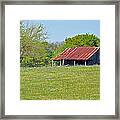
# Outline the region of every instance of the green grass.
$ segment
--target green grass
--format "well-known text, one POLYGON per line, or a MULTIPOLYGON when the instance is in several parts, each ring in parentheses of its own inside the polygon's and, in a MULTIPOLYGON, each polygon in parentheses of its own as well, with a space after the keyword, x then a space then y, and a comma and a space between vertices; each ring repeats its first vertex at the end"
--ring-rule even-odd
POLYGON ((100 67, 98 66, 77 66, 73 67, 71 66, 69 67, 49 67, 29 68, 21 68, 20 77, 21 77, 20 84, 20 96, 21 100, 99 100, 100 98, 100 67))

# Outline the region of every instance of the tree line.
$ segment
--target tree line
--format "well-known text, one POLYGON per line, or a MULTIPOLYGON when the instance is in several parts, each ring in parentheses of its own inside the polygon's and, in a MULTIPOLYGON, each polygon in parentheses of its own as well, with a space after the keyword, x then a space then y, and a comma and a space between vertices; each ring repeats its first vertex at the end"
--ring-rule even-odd
POLYGON ((100 40, 96 35, 92 34, 87 34, 89 33, 83 34, 79 34, 75 36, 66 38, 63 42, 61 42, 51 43, 47 42, 48 36, 46 31, 45 33, 45 29, 43 25, 41 24, 36 24, 24 23, 24 21, 20 21, 20 66, 25 67, 35 67, 46 66, 50 66, 51 64, 51 58, 52 58, 58 55, 67 48, 77 47, 82 46, 94 46, 99 47, 100 45, 100 40))

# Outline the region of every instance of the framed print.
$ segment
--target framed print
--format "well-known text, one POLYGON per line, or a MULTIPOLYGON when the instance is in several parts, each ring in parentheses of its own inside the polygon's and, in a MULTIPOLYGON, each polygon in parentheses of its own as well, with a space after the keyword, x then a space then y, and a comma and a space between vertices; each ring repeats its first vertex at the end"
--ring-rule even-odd
POLYGON ((1 2, 1 54, 1 118, 4 119, 73 119, 119 119, 119 59, 119 3, 117 0, 113 1, 109 1, 105 0, 101 1, 61 1, 54 1, 5 1, 1 2))

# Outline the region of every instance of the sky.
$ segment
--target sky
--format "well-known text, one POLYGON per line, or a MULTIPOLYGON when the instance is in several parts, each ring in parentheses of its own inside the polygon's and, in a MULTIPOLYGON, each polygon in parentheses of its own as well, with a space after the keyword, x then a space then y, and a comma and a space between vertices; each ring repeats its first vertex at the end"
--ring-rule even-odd
POLYGON ((54 42, 61 42, 65 40, 65 38, 73 37, 74 36, 80 34, 86 34, 84 33, 94 34, 98 37, 100 38, 100 21, 98 20, 26 20, 26 22, 29 22, 31 24, 43 24, 44 27, 46 32, 47 32, 48 36, 48 37, 47 41, 51 43, 54 42))

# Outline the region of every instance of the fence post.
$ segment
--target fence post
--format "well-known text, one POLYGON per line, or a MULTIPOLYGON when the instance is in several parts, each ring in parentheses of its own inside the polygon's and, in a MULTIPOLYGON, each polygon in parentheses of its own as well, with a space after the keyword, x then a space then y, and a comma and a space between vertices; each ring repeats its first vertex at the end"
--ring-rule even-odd
POLYGON ((52 68, 53 66, 53 59, 52 61, 52 68))

